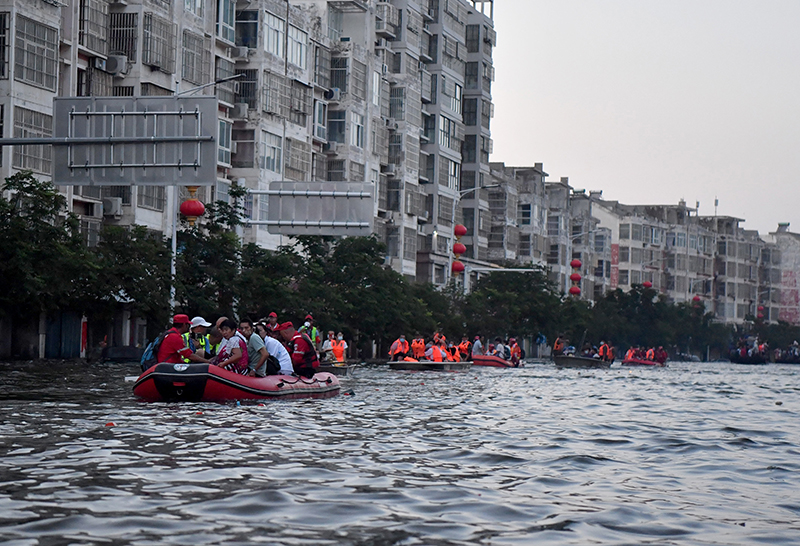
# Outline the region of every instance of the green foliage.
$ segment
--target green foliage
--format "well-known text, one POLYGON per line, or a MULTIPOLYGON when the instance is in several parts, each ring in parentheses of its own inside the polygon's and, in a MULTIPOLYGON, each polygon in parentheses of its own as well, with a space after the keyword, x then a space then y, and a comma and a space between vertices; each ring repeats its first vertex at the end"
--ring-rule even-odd
POLYGON ((85 302, 84 297, 96 269, 81 238, 77 216, 66 212, 66 200, 51 183, 38 180, 29 172, 19 172, 6 179, 3 193, 0 197, 0 266, 0 276, 5 282, 4 290, 0 294, 0 310, 7 315, 35 315, 42 311, 62 309, 79 310, 85 302))

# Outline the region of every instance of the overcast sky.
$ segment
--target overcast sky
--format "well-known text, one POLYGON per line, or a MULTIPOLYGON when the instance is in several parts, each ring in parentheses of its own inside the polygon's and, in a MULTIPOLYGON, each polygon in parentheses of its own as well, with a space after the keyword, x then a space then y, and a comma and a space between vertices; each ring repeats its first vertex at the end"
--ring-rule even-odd
POLYGON ((719 200, 718 214, 746 219, 742 226, 765 234, 776 229, 778 222, 790 222, 793 233, 800 230, 800 0, 495 0, 494 20, 499 41, 494 53, 496 79, 492 91, 496 111, 491 130, 495 145, 491 160, 525 166, 541 161, 552 182, 566 175, 575 189, 602 190, 604 198, 629 203, 677 203, 682 197, 691 206, 700 201, 700 215, 713 215, 715 195, 719 200))

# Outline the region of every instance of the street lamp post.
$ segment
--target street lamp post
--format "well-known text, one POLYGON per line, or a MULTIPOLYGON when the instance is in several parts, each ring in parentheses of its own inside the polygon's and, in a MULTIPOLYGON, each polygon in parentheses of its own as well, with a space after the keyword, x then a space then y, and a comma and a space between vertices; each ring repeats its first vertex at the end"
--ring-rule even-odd
MULTIPOLYGON (((453 233, 451 236, 450 247, 448 250, 448 256, 447 278, 446 285, 452 277, 453 255, 453 250, 452 248, 456 241, 455 230, 456 221, 455 220, 457 206, 461 199, 466 195, 477 190, 496 188, 501 187, 501 184, 497 183, 488 185, 475 187, 458 191, 456 197, 453 201, 451 220, 453 225, 453 233)), ((475 229, 473 225, 473 230, 475 229)))

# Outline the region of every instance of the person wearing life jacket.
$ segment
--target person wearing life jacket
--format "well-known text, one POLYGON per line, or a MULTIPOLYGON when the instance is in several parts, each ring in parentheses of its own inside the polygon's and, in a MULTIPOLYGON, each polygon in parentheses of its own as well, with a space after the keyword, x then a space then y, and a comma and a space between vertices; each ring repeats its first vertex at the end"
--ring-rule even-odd
POLYGON ((438 331, 436 331, 433 336, 433 342, 434 344, 438 344, 441 346, 446 346, 446 339, 445 335, 441 333, 438 331))
POLYGON ((399 338, 393 342, 390 348, 389 352, 389 356, 390 360, 395 361, 401 360, 409 353, 410 349, 409 343, 407 341, 404 334, 401 334, 399 338))
POLYGON ((513 366, 518 366, 522 357, 522 351, 515 338, 509 338, 510 352, 510 361, 515 365, 513 366))
POLYGON ((331 350, 333 354, 334 362, 338 365, 343 365, 345 362, 345 353, 348 347, 347 341, 344 341, 342 332, 338 332, 335 340, 331 340, 331 350))
POLYGON ((562 339, 562 336, 558 336, 555 341, 554 343, 553 350, 553 355, 562 355, 565 347, 564 342, 562 339))
POLYGON ((636 351, 634 347, 630 347, 626 353, 625 358, 625 360, 631 360, 635 358, 635 355, 636 351))
POLYGON ((426 349, 425 356, 427 360, 435 362, 442 362, 446 360, 446 352, 437 344, 429 343, 426 349))
POLYGON ((652 361, 656 360, 655 359, 655 351, 652 347, 647 350, 646 355, 646 359, 652 361))
POLYGON ((183 363, 186 358, 191 362, 208 363, 209 361, 193 352, 186 344, 182 335, 189 332, 191 322, 186 314, 178 314, 173 317, 172 323, 173 327, 168 332, 160 344, 157 355, 157 363, 165 362, 174 364, 183 363))
POLYGON ((425 358, 425 342, 423 338, 419 337, 413 339, 411 344, 411 348, 414 359, 419 360, 425 358))
POLYGON ((598 354, 601 360, 606 361, 611 361, 611 348, 605 341, 601 341, 600 348, 599 346, 598 354))
POLYGON ((312 378, 320 364, 317 356, 317 352, 311 339, 305 332, 299 332, 295 330, 292 322, 285 322, 278 326, 277 330, 289 347, 294 370, 297 375, 308 378, 312 378))
POLYGON ((304 324, 296 331, 306 333, 311 340, 315 350, 319 351, 322 341, 321 335, 318 329, 313 324, 314 320, 311 314, 306 315, 304 324))
POLYGON ((468 360, 470 353, 471 345, 466 335, 462 337, 462 341, 458 346, 458 350, 460 354, 461 360, 464 361, 468 360))
MULTIPOLYGON (((184 343, 195 353, 204 357, 210 352, 210 342, 206 332, 206 328, 211 326, 211 323, 207 322, 203 317, 197 316, 191 320, 190 327, 190 331, 183 334, 184 343)), ((184 358, 184 362, 190 362, 189 358, 184 358)))

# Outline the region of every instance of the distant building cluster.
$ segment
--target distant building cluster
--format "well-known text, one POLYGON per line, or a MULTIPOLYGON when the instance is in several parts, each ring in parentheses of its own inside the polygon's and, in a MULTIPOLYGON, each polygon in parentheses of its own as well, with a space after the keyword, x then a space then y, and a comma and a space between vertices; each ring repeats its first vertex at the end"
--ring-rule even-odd
MULTIPOLYGON (((52 99, 56 96, 169 96, 188 92, 218 97, 217 183, 198 192, 202 202, 227 200, 232 182, 262 193, 274 180, 371 182, 375 186, 374 231, 387 246, 386 263, 410 280, 445 285, 451 278, 453 226, 466 225, 465 279, 468 284, 500 262, 548 265, 553 279, 566 292, 572 286, 570 261, 581 259, 581 298, 593 300, 608 290, 646 283, 675 301, 699 300, 723 322, 740 322, 761 315, 764 320, 800 322, 796 273, 800 268, 800 240, 783 226, 766 238, 740 227, 740 218, 700 217, 686 204, 637 206, 603 200, 601 193, 577 191, 565 180, 549 182, 541 164, 516 168, 490 162, 494 47, 493 0, 104 0, 0 2, 0 120, 5 137, 47 137, 53 134, 52 99)), ((87 244, 96 244, 101 224, 140 225, 169 234, 177 220, 177 204, 188 195, 169 186, 63 186, 73 212, 79 215, 87 244)), ((51 146, 29 145, 2 148, 2 176, 26 168, 45 178, 53 169, 51 146)), ((241 228, 241 239, 273 250, 288 241, 258 224, 241 228)), ((270 197, 255 192, 247 197, 244 210, 251 221, 267 220, 270 197)))

